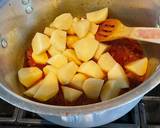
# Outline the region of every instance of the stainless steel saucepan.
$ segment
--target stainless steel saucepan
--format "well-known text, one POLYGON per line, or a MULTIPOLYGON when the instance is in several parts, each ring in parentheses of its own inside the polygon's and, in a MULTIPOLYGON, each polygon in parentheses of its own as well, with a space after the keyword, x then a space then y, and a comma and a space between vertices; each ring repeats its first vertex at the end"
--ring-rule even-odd
MULTIPOLYGON (((47 26, 58 15, 64 12, 71 12, 75 16, 83 16, 87 12, 107 7, 109 8, 109 13, 110 17, 118 18, 127 25, 134 26, 156 26, 156 27, 160 26, 160 0, 120 0, 122 1, 114 0, 4 0, 3 4, 4 5, 0 4, 0 97, 4 100, 18 107, 38 114, 42 117, 54 123, 65 126, 76 127, 89 127, 102 125, 113 121, 119 118, 125 114, 133 108, 142 98, 145 94, 155 87, 160 83, 160 68, 157 68, 154 74, 143 83, 134 89, 114 99, 89 105, 79 106, 60 106, 48 105, 32 101, 23 97, 22 94, 24 90, 23 86, 18 82, 17 75, 17 71, 23 66, 24 58, 24 54, 26 50, 30 45, 31 40, 37 31, 42 32, 45 26, 47 26)), ((143 47, 147 56, 150 57, 154 57, 160 60, 160 45, 152 44, 148 44, 144 43, 143 47)))

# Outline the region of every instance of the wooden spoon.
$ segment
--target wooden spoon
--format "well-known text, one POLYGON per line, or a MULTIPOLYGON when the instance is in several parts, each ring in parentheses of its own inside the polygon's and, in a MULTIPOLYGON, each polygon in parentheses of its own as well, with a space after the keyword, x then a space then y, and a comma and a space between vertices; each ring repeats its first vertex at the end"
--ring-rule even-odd
POLYGON ((109 41, 122 38, 126 38, 135 39, 137 40, 150 42, 160 44, 160 28, 142 27, 130 27, 126 26, 119 21, 120 20, 114 19, 108 19, 103 22, 103 23, 99 25, 99 28, 96 34, 96 38, 97 40, 102 42, 109 41))

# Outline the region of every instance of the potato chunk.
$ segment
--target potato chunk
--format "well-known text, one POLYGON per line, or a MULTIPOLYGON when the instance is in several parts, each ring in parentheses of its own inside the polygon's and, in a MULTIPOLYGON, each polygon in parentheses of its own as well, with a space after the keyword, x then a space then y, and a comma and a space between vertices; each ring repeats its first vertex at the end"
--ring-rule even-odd
POLYGON ((99 43, 99 45, 94 57, 97 61, 103 53, 109 48, 109 45, 107 45, 103 43, 99 43))
POLYGON ((83 93, 80 91, 69 87, 63 86, 62 85, 62 90, 64 97, 65 100, 71 102, 76 101, 83 93))
POLYGON ((45 26, 44 33, 44 34, 50 37, 51 36, 53 31, 57 29, 46 27, 45 26))
POLYGON ((35 67, 28 67, 26 68, 21 68, 18 72, 19 81, 26 87, 29 88, 31 86, 40 79, 41 79, 42 75, 42 72, 39 68, 35 67))
POLYGON ((65 85, 70 83, 77 71, 78 67, 74 62, 69 62, 71 63, 66 64, 59 69, 57 75, 59 80, 61 84, 65 85))
POLYGON ((85 20, 76 21, 78 22, 73 22, 73 28, 78 37, 81 38, 85 37, 89 31, 90 27, 90 22, 88 20, 84 19, 85 20))
POLYGON ((104 82, 104 80, 93 78, 89 78, 85 80, 83 84, 83 90, 86 96, 91 99, 98 99, 98 98, 100 94, 100 92, 104 82))
POLYGON ((128 80, 123 68, 120 64, 117 63, 108 73, 108 79, 110 80, 115 79, 113 80, 120 79, 126 80, 127 83, 128 81, 128 80))
POLYGON ((66 57, 62 54, 58 54, 54 56, 53 56, 47 61, 49 65, 50 64, 54 66, 54 67, 59 68, 66 64, 67 64, 68 61, 66 57))
POLYGON ((96 78, 100 78, 100 79, 104 78, 104 74, 102 70, 101 69, 98 64, 97 64, 93 61, 92 60, 87 62, 86 62, 80 65, 79 70, 78 68, 78 72, 83 73, 89 76, 96 78))
POLYGON ((126 65, 125 66, 126 69, 140 76, 142 76, 146 73, 148 64, 148 60, 147 57, 144 57, 144 58, 137 60, 126 65))
POLYGON ((80 60, 85 61, 85 62, 91 59, 95 54, 98 47, 99 42, 95 40, 96 39, 89 37, 85 37, 87 38, 84 38, 78 41, 74 44, 74 48, 77 56, 80 60))
POLYGON ((97 24, 102 22, 107 19, 108 15, 108 8, 106 8, 96 11, 90 12, 86 14, 87 18, 90 22, 93 22, 97 24))
POLYGON ((55 74, 51 72, 50 71, 44 79, 43 79, 39 88, 34 96, 34 98, 38 100, 43 102, 48 100, 55 96, 58 92, 59 91, 59 87, 57 78, 55 74))
POLYGON ((44 74, 46 75, 50 72, 53 72, 56 76, 58 69, 57 68, 51 65, 46 65, 43 69, 44 74))
POLYGON ((81 65, 82 62, 78 59, 76 55, 74 50, 72 49, 66 49, 63 53, 68 59, 70 61, 74 61, 77 65, 81 65))
POLYGON ((50 46, 50 42, 48 36, 44 35, 45 34, 39 33, 37 32, 34 37, 32 41, 32 45, 33 53, 36 54, 40 54, 46 51, 47 51, 50 46))
POLYGON ((108 100, 117 96, 118 96, 121 89, 120 87, 119 89, 119 82, 116 80, 108 80, 104 85, 101 91, 100 97, 102 101, 108 100))
POLYGON ((46 52, 42 53, 37 55, 37 54, 32 53, 32 57, 35 62, 39 64, 46 64, 46 63, 48 60, 48 56, 46 52))
POLYGON ((73 18, 71 14, 69 13, 65 13, 63 14, 62 14, 56 17, 52 24, 49 26, 53 27, 63 30, 69 30, 72 24, 73 20, 73 18))
POLYGON ((52 45, 53 46, 58 50, 60 51, 64 51, 66 47, 66 36, 67 36, 65 31, 60 30, 56 30, 52 32, 52 37, 51 35, 50 41, 52 45))
POLYGON ((107 72, 113 68, 116 64, 117 63, 109 53, 108 52, 103 54, 102 54, 99 59, 98 62, 99 66, 106 72, 107 72))
POLYGON ((30 88, 24 92, 25 95, 31 98, 33 98, 33 96, 34 96, 41 85, 41 80, 40 82, 30 88))
POLYGON ((84 81, 88 78, 87 76, 81 73, 79 73, 75 75, 72 80, 70 84, 72 87, 77 89, 82 90, 82 86, 84 81))

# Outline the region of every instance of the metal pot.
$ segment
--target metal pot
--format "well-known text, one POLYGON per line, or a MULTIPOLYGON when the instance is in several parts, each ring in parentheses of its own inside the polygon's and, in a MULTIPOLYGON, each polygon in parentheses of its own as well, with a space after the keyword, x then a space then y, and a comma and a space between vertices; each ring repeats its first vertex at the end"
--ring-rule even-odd
MULTIPOLYGON (((32 38, 37 31, 41 32, 56 16, 64 12, 71 12, 75 16, 83 16, 87 12, 105 7, 109 7, 109 11, 110 17, 114 17, 118 18, 128 25, 133 26, 158 26, 160 22, 160 0, 131 0, 123 0, 119 1, 115 0, 59 0, 20 0, 11 0, 6 2, 3 6, 0 6, 0 46, 0 97, 4 100, 16 106, 25 110, 33 112, 38 114, 42 117, 54 123, 65 126, 76 127, 90 127, 102 125, 113 121, 117 119, 125 114, 133 108, 141 99, 144 95, 152 89, 157 86, 160 81, 160 68, 157 67, 157 69, 154 74, 143 83, 134 89, 120 96, 110 100, 103 102, 93 104, 89 105, 79 106, 58 106, 48 105, 32 101, 23 97, 22 93, 24 90, 23 86, 18 82, 17 76, 17 72, 22 66, 24 61, 24 57, 25 51, 29 46, 32 38)), ((160 50, 160 45, 145 43, 141 46, 143 46, 147 56, 150 57, 155 57, 160 59, 159 48, 160 50)))

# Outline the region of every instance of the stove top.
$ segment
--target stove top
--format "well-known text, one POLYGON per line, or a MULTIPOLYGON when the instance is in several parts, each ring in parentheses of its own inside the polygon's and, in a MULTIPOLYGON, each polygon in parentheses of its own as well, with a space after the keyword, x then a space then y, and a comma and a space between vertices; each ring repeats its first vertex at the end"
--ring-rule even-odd
MULTIPOLYGON (((154 128, 160 128, 160 86, 157 87, 146 95, 137 106, 128 113, 121 118, 109 124, 101 126, 101 127, 108 128, 147 128, 145 127, 154 128)), ((43 119, 36 114, 29 112, 23 110, 15 107, 9 104, 4 101, 0 100, 0 127, 7 128, 52 128, 53 126, 56 127, 61 127, 54 124, 52 124, 43 119)))

